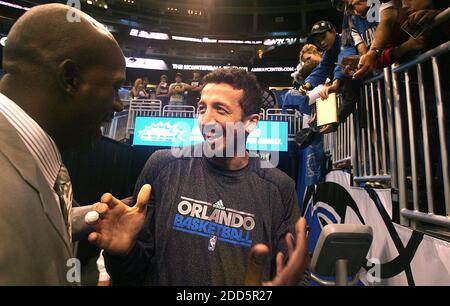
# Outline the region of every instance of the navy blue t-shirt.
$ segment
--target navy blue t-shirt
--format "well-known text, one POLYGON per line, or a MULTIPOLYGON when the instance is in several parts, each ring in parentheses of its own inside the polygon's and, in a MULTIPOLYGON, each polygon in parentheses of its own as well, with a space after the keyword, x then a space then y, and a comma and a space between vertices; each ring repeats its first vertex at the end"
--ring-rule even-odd
MULTIPOLYGON (((105 254, 106 268, 112 279, 114 284, 157 285, 243 285, 249 252, 252 246, 258 243, 265 243, 271 251, 271 259, 264 274, 266 281, 275 275, 275 258, 278 251, 287 252, 284 237, 287 232, 294 232, 294 226, 299 214, 294 181, 284 173, 275 168, 262 169, 260 159, 252 157, 246 167, 237 171, 230 171, 217 168, 205 157, 174 157, 170 150, 162 150, 154 153, 149 159, 136 184, 135 197, 142 186, 148 183, 152 185, 151 199, 148 208, 147 220, 134 248, 127 257, 115 257, 105 254)), ((183 150, 189 150, 195 147, 188 147, 183 150)))

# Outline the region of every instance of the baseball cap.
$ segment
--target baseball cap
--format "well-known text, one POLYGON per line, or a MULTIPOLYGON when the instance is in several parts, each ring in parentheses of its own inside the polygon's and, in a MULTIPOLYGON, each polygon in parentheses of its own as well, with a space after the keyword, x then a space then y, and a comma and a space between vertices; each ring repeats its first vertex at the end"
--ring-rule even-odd
POLYGON ((310 43, 314 44, 314 43, 313 39, 316 35, 325 33, 325 32, 333 30, 334 28, 331 22, 325 21, 322 20, 315 23, 312 28, 310 34, 307 39, 307 42, 310 43))

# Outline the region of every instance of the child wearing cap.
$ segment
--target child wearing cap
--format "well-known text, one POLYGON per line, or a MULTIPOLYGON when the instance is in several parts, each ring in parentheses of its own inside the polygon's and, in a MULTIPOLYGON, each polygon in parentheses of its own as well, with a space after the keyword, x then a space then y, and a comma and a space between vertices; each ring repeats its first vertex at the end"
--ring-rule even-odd
POLYGON ((341 49, 341 37, 336 32, 336 31, 331 23, 327 21, 319 21, 313 25, 310 36, 308 38, 308 42, 316 45, 316 46, 324 51, 323 58, 321 62, 314 70, 305 81, 305 84, 301 86, 301 91, 305 92, 312 89, 320 84, 324 84, 327 78, 333 81, 331 85, 327 87, 330 93, 337 90, 345 76, 340 65, 336 65, 336 62, 341 62, 344 56, 357 55, 354 46, 346 47, 341 49))
MULTIPOLYGON (((308 38, 308 42, 314 44, 321 49, 324 50, 323 58, 321 62, 306 79, 300 90, 304 93, 322 84, 326 83, 327 78, 333 81, 327 85, 320 91, 319 95, 323 98, 328 97, 328 93, 337 92, 342 85, 351 93, 355 92, 355 87, 359 87, 360 82, 352 81, 349 75, 345 75, 340 64, 335 63, 342 63, 342 58, 357 54, 354 45, 343 47, 341 45, 341 36, 336 33, 336 31, 331 23, 327 21, 319 21, 313 25, 310 36, 308 38)), ((325 127, 321 132, 330 132, 334 130, 329 127, 325 127)), ((351 98, 353 99, 353 94, 351 98)))

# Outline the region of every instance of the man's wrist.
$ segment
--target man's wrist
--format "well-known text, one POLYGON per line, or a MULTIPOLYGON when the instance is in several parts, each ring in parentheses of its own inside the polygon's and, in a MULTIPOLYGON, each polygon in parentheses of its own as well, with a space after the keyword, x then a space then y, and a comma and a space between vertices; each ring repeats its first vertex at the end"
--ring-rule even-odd
POLYGON ((371 56, 375 56, 377 58, 381 56, 382 50, 383 49, 373 47, 371 48, 370 49, 368 53, 370 52, 373 55, 371 56))

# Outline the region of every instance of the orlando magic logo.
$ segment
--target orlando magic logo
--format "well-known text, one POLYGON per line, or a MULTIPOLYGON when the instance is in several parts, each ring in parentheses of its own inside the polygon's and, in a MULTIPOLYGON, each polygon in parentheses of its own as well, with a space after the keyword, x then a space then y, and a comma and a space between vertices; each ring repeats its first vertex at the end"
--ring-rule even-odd
MULTIPOLYGON (((406 234, 403 242, 394 221, 386 209, 377 191, 372 189, 353 189, 337 183, 328 181, 308 188, 305 195, 305 203, 307 203, 304 214, 312 231, 309 241, 309 249, 314 250, 321 230, 328 224, 345 223, 357 223, 364 224, 369 221, 379 229, 384 231, 386 238, 397 251, 388 254, 384 254, 385 258, 381 261, 376 258, 368 258, 363 266, 369 282, 381 282, 396 277, 405 279, 404 284, 415 285, 413 270, 414 264, 413 260, 423 240, 424 234, 416 231, 409 232, 409 239, 406 234), (357 203, 370 203, 371 211, 361 210, 357 203), (375 220, 370 216, 378 216, 375 220), (367 220, 364 219, 363 214, 367 220)), ((385 249, 385 240, 375 240, 372 245, 372 249, 385 249)))
POLYGON ((209 245, 208 246, 208 250, 212 252, 213 251, 215 250, 217 240, 217 236, 214 234, 213 233, 210 237, 209 245))

